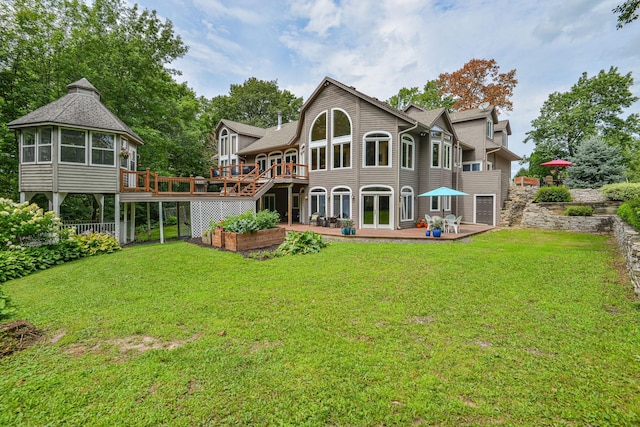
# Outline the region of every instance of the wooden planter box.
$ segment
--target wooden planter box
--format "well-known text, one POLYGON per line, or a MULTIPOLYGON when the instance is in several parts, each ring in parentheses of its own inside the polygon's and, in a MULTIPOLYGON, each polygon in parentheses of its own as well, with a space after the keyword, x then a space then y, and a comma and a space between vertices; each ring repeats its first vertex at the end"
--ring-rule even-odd
POLYGON ((211 242, 212 246, 220 248, 223 248, 225 245, 225 237, 226 233, 221 229, 215 229, 212 234, 211 238, 211 242))
POLYGON ((224 233, 224 245, 225 249, 235 252, 261 248, 281 244, 284 240, 286 232, 284 228, 278 228, 262 230, 252 233, 241 234, 233 233, 224 233))

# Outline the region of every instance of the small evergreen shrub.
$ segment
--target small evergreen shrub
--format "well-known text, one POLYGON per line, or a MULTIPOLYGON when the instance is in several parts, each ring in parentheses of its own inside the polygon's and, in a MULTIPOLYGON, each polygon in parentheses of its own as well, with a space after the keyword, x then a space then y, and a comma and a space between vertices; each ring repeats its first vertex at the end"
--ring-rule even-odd
POLYGON ((316 233, 312 231, 298 232, 289 231, 286 236, 284 242, 280 245, 276 251, 277 256, 300 254, 316 253, 327 246, 327 243, 322 239, 322 235, 316 233))
POLYGON ((593 208, 589 206, 569 206, 565 211, 563 214, 569 216, 592 216, 593 214, 593 208))
POLYGON ((562 186, 546 186, 540 188, 537 192, 533 202, 571 202, 571 196, 569 191, 566 187, 562 186))
POLYGON ((618 183, 612 184, 605 185, 601 187, 601 193, 606 197, 611 200, 616 201, 628 201, 636 199, 640 199, 640 183, 618 183))
POLYGON ((640 231, 640 199, 636 199, 624 203, 619 207, 617 212, 618 216, 630 225, 634 227, 636 231, 640 231))

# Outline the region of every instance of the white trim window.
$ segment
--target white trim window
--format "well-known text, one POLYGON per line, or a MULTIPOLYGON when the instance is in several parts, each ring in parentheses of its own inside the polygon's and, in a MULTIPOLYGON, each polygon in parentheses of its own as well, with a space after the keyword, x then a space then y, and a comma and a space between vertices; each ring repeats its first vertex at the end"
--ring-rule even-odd
POLYGON ((39 138, 37 142, 37 151, 38 155, 37 162, 40 163, 50 163, 52 160, 52 151, 53 129, 50 127, 44 127, 39 129, 39 138))
POLYGON ((401 167, 404 169, 414 170, 415 147, 415 143, 413 137, 409 135, 402 135, 402 150, 401 167))
POLYGON ((290 170, 285 171, 285 174, 293 174, 293 175, 297 174, 298 155, 298 151, 295 149, 288 149, 284 154, 284 163, 285 163, 289 164, 290 170))
POLYGON ((386 132, 371 132, 364 135, 363 148, 364 153, 363 158, 363 167, 391 167, 391 135, 386 132))
POLYGON ((445 211, 450 211, 451 209, 451 196, 440 196, 442 197, 443 209, 445 211))
POLYGON ((37 132, 35 128, 31 128, 22 130, 22 138, 21 163, 25 164, 36 163, 36 138, 37 132))
POLYGON ((333 161, 333 169, 351 168, 351 154, 352 132, 352 126, 350 117, 344 110, 338 109, 332 109, 332 137, 331 141, 333 161))
POLYGON ((237 160, 238 142, 238 135, 236 134, 231 134, 230 137, 230 144, 229 153, 232 160, 237 160))
POLYGON ((352 194, 351 189, 347 187, 337 187, 332 190, 332 216, 336 218, 352 218, 351 206, 352 194))
POLYGON ((316 213, 323 217, 326 217, 326 211, 327 213, 326 204, 327 192, 325 188, 318 187, 310 190, 309 195, 309 205, 311 214, 316 213))
POLYGON ((487 120, 487 127, 486 125, 487 132, 487 136, 489 139, 493 139, 493 134, 494 130, 493 126, 494 124, 492 120, 487 120))
POLYGON ((115 166, 115 135, 111 134, 96 132, 91 132, 91 165, 108 166, 115 166))
POLYGON ((310 156, 311 170, 314 171, 327 170, 327 113, 325 110, 316 117, 311 128, 310 141, 310 149, 311 151, 310 156))
POLYGON ((433 196, 431 197, 430 198, 430 211, 440 211, 440 196, 433 196))
POLYGON ((281 170, 283 169, 281 165, 283 160, 281 151, 278 151, 269 153, 268 160, 268 168, 274 167, 271 170, 271 176, 276 177, 282 175, 283 171, 281 170))
POLYGON ((220 134, 220 139, 218 151, 219 155, 220 158, 228 156, 228 133, 227 129, 222 129, 221 133, 220 134))
POLYGON ((441 168, 441 143, 442 133, 438 131, 431 131, 431 168, 441 168))
POLYGON ((62 128, 60 131, 60 151, 59 155, 60 163, 86 164, 87 150, 87 133, 84 131, 66 128, 62 128))
POLYGON ((414 217, 414 193, 412 188, 407 186, 401 189, 401 212, 400 221, 413 221, 414 217))
POLYGON ((259 154, 256 158, 256 163, 258 164, 259 172, 260 173, 262 173, 266 171, 267 167, 267 155, 265 154, 259 154))
POLYGON ((462 165, 462 171, 465 172, 475 172, 482 171, 482 163, 479 161, 474 161, 472 162, 463 162, 462 165))
POLYGON ((451 136, 444 134, 444 142, 442 148, 443 149, 442 156, 442 160, 443 168, 451 170, 452 166, 452 153, 451 136))

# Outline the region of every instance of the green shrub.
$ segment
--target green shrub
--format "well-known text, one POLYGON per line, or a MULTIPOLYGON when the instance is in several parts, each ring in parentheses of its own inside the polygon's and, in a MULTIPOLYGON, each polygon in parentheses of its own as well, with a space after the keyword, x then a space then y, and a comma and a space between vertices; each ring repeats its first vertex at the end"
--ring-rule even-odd
POLYGON ((624 203, 619 207, 617 212, 618 216, 636 229, 636 231, 640 231, 640 199, 636 199, 624 203))
POLYGON ((259 212, 256 214, 250 211, 238 215, 227 217, 222 222, 211 223, 211 228, 222 227, 226 232, 237 233, 241 234, 254 232, 260 230, 274 228, 276 227, 280 219, 279 214, 275 211, 264 210, 259 212))
POLYGON ((94 232, 86 234, 76 235, 76 240, 83 253, 83 256, 92 256, 100 254, 111 253, 121 249, 116 238, 106 233, 97 233, 94 232))
POLYGON ((533 202, 571 202, 571 196, 569 191, 566 187, 562 186, 546 186, 540 188, 537 192, 533 202))
POLYGON ((165 220, 165 225, 176 225, 178 222, 177 216, 172 215, 168 215, 165 220))
POLYGON ((289 231, 286 236, 284 242, 280 245, 276 251, 277 256, 315 253, 320 252, 321 249, 327 246, 327 243, 322 239, 322 235, 316 233, 312 231, 298 232, 289 231))
POLYGON ((276 228, 280 220, 280 214, 276 211, 263 210, 256 214, 256 221, 258 225, 258 229, 260 230, 276 228))
POLYGON ((569 206, 565 211, 563 214, 569 216, 592 216, 593 214, 593 208, 589 206, 569 206))
POLYGON ((628 201, 636 199, 640 199, 640 183, 618 183, 612 184, 605 185, 601 187, 601 193, 606 197, 611 200, 618 201, 628 201))
POLYGON ((52 234, 56 233, 61 223, 53 211, 45 212, 36 204, 22 203, 16 203, 11 200, 0 198, 0 250, 14 249, 39 240, 48 240, 52 234))

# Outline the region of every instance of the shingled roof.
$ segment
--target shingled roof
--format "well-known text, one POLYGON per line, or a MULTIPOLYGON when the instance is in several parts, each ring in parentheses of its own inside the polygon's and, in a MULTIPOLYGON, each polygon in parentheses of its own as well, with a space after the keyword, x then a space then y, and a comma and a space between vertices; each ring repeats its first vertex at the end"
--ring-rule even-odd
POLYGON ((67 86, 68 94, 9 123, 8 127, 12 129, 34 126, 49 125, 64 125, 103 131, 109 131, 126 135, 137 143, 142 144, 142 139, 105 106, 100 101, 100 93, 85 77, 67 86))
POLYGON ((284 148, 292 143, 296 133, 298 121, 291 122, 282 124, 279 130, 277 126, 266 129, 264 136, 252 144, 238 152, 238 153, 243 155, 265 151, 269 151, 278 148, 284 148))
POLYGON ((225 119, 221 119, 216 127, 215 132, 217 134, 220 128, 224 126, 233 131, 239 134, 243 135, 252 136, 257 138, 261 138, 265 135, 266 129, 246 124, 225 119))

